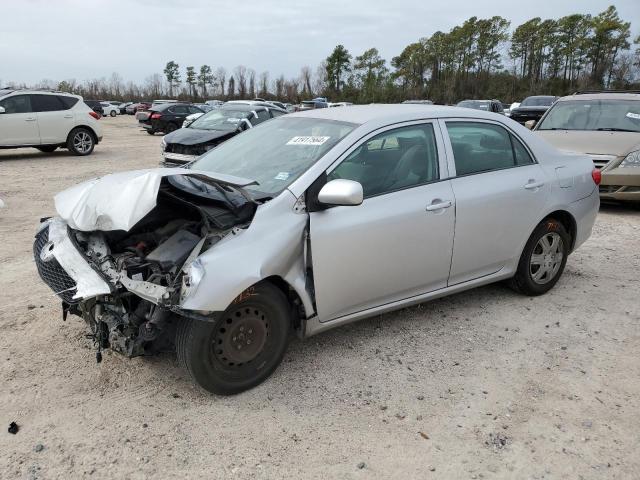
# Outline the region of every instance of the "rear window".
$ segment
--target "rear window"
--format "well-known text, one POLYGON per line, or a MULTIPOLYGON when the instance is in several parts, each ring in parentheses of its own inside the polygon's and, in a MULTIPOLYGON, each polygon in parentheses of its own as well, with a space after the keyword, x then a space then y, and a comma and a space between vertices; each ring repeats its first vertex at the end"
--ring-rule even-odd
POLYGON ((64 104, 65 109, 69 109, 76 105, 77 102, 79 101, 78 98, 67 96, 58 96, 59 100, 64 104))

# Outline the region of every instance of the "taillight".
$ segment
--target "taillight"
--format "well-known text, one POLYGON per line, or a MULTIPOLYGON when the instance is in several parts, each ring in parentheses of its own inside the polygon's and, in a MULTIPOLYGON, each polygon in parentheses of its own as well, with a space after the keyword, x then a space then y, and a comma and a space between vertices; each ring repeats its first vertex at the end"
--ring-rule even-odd
POLYGON ((89 114, 91 116, 95 119, 98 120, 100 119, 100 115, 96 112, 94 111, 90 111, 89 114))
POLYGON ((600 185, 602 175, 600 170, 596 168, 595 167, 592 171, 592 176, 593 180, 596 185, 600 185))
POLYGON ((153 113, 150 118, 153 119, 160 119, 162 116, 162 114, 158 113, 153 113))

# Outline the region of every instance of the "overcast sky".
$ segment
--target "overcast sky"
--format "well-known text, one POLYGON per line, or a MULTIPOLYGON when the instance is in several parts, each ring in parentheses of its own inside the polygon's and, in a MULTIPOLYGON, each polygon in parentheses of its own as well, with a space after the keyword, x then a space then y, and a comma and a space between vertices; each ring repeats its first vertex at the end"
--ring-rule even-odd
MULTIPOLYGON (((297 75, 301 66, 308 65, 314 69, 340 42, 355 56, 374 45, 388 61, 407 45, 438 30, 447 31, 471 16, 486 17, 501 15, 517 25, 533 17, 556 18, 573 13, 599 13, 608 7, 612 0, 442 0, 295 0, 224 0, 0 0, 0 80, 33 83, 46 79, 60 80, 74 78, 80 81, 109 76, 115 71, 125 79, 140 82, 151 73, 161 73, 167 61, 176 60, 183 71, 186 66, 208 64, 215 68, 222 66, 229 70, 240 63, 261 72, 268 69, 272 78, 281 73, 290 76, 297 75)), ((634 37, 640 32, 640 0, 618 0, 615 4, 622 18, 631 22, 634 37)))

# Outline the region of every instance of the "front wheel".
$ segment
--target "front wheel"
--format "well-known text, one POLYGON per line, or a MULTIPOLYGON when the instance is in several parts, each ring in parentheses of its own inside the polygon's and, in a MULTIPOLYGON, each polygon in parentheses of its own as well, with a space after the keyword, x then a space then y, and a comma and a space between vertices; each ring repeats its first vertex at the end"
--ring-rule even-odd
POLYGON ((95 140, 93 134, 87 128, 77 128, 72 130, 67 139, 67 146, 68 150, 76 155, 82 156, 89 155, 93 150, 95 146, 95 140))
POLYGON ((266 282, 250 288, 231 304, 224 313, 211 322, 183 318, 178 326, 176 337, 176 350, 179 361, 201 387, 213 393, 224 395, 236 394, 256 386, 268 378, 281 362, 287 346, 291 322, 289 305, 283 293, 276 287, 266 282))
POLYGON ((516 274, 510 281, 510 286, 521 293, 534 296, 546 293, 556 284, 562 274, 565 267, 571 244, 571 238, 562 224, 553 218, 549 218, 540 223, 533 232, 527 243, 521 256, 516 274))

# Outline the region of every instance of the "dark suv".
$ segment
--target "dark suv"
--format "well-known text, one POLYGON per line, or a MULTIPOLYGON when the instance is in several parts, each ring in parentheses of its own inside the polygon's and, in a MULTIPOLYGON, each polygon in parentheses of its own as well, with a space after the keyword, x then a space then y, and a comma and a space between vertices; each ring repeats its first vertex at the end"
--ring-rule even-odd
POLYGON ((146 130, 148 134, 152 135, 157 132, 169 133, 181 127, 186 117, 192 114, 205 112, 199 108, 189 104, 171 103, 161 104, 151 108, 148 116, 140 117, 139 124, 146 130))
POLYGON ((84 103, 88 106, 95 112, 102 116, 104 115, 104 111, 100 101, 98 100, 84 100, 84 103))

